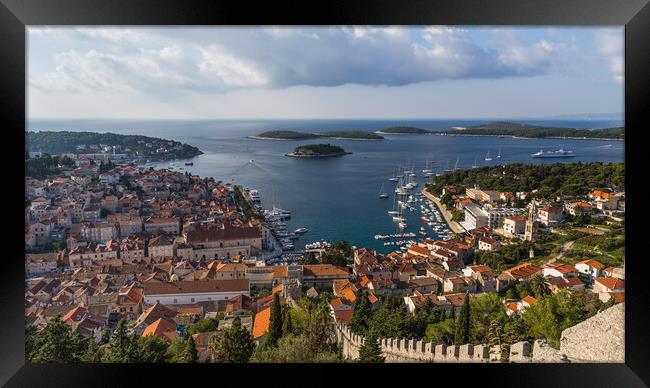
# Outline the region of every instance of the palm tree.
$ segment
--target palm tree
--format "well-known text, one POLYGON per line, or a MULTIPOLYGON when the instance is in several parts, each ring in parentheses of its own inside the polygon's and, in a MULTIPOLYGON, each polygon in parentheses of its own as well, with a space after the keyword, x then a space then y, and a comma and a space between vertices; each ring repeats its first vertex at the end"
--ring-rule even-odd
POLYGON ((540 275, 537 275, 531 279, 531 289, 534 295, 539 298, 540 297, 544 296, 546 293, 546 286, 544 278, 540 275))

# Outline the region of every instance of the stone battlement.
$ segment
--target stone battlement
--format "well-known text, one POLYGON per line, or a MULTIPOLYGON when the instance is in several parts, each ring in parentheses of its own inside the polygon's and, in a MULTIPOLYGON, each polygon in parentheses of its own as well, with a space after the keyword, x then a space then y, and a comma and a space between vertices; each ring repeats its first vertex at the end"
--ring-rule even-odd
MULTIPOLYGON (((518 342, 510 345, 510 351, 507 358, 509 363, 548 362, 590 362, 597 361, 595 357, 587 357, 581 349, 599 349, 598 357, 605 357, 602 361, 615 362, 624 362, 622 349, 624 320, 624 302, 606 310, 589 319, 563 331, 560 350, 554 349, 541 340, 535 341, 532 347, 528 341, 518 342), (588 331, 588 336, 585 337, 584 329, 588 331)), ((470 344, 449 346, 411 339, 381 338, 379 342, 384 356, 387 362, 482 363, 501 363, 501 351, 499 346, 489 346, 485 344, 475 345, 470 344)), ((343 358, 353 360, 359 358, 359 350, 365 340, 363 336, 352 332, 350 328, 343 323, 337 323, 335 327, 336 338, 342 348, 343 358)))

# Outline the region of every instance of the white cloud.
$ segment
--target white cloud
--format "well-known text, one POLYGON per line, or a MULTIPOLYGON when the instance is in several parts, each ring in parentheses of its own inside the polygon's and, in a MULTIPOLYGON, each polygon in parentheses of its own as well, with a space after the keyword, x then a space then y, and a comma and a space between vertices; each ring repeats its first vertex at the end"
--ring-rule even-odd
POLYGON ((227 86, 246 87, 264 86, 269 82, 268 77, 259 69, 257 65, 237 57, 226 52, 223 48, 216 46, 212 46, 206 49, 201 49, 203 59, 198 65, 200 72, 209 76, 216 77, 217 81, 227 86))
MULTIPOLYGON (((181 94, 188 93, 221 93, 233 90, 256 88, 284 88, 301 85, 334 87, 347 84, 399 86, 445 79, 495 79, 503 77, 541 75, 563 68, 573 53, 572 43, 563 42, 560 35, 527 43, 519 39, 515 29, 501 29, 493 37, 500 37, 501 46, 475 42, 469 29, 441 26, 419 28, 362 26, 318 28, 293 28, 269 26, 262 28, 179 28, 159 29, 137 28, 28 28, 30 38, 43 39, 66 48, 53 57, 55 67, 46 72, 29 74, 30 85, 43 91, 82 92, 86 90, 116 92, 181 94), (84 41, 88 48, 80 49, 76 41, 84 41)), ((615 39, 605 37, 601 49, 615 59, 615 39)), ((613 72, 623 65, 612 60, 610 66, 613 72)))
POLYGON ((624 79, 624 61, 623 34, 609 31, 599 33, 597 36, 598 51, 606 57, 609 62, 609 67, 612 73, 612 76, 615 81, 622 83, 624 79))

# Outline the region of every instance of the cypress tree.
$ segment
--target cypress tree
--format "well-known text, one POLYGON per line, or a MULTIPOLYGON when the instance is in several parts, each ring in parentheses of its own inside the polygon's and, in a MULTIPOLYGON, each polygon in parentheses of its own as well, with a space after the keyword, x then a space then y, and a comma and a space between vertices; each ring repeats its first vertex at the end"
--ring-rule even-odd
POLYGON ((470 318, 470 312, 469 293, 466 293, 465 296, 464 301, 457 319, 456 331, 455 336, 455 344, 460 345, 469 343, 470 339, 470 327, 471 323, 470 318))
POLYGON ((290 307, 286 305, 284 309, 283 307, 283 324, 282 328, 283 336, 294 333, 293 332, 293 327, 290 312, 290 307))
POLYGON ((351 324, 350 327, 352 331, 365 335, 368 330, 372 316, 372 307, 368 298, 366 291, 362 291, 359 296, 354 307, 351 324))
POLYGON ((282 314, 282 308, 280 303, 279 294, 275 293, 271 308, 270 314, 269 331, 267 336, 266 343, 269 346, 276 346, 278 341, 282 336, 283 331, 282 314))
POLYGON ((187 362, 192 363, 193 363, 197 362, 198 358, 198 356, 195 342, 192 335, 188 335, 188 340, 187 338, 185 352, 187 362))
POLYGON ((385 363, 385 358, 382 354, 380 345, 379 344, 377 336, 373 329, 365 338, 363 345, 359 348, 359 362, 368 363, 385 363))

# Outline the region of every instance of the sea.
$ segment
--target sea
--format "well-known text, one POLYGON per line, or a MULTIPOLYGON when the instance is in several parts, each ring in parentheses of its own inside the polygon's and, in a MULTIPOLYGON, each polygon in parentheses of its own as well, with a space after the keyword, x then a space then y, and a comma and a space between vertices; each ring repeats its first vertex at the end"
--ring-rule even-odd
MULTIPOLYGON (((278 207, 292 212, 292 217, 287 223, 289 231, 303 226, 309 230, 296 241, 296 249, 302 249, 305 244, 323 240, 333 242, 344 240, 357 247, 365 247, 384 252, 395 250, 395 246, 387 246, 373 236, 401 233, 387 211, 394 208, 395 183, 388 180, 400 168, 415 169, 419 185, 413 192, 418 193, 427 181, 422 172, 427 164, 435 172, 457 168, 470 168, 474 165, 489 166, 518 162, 535 164, 565 162, 624 162, 624 142, 612 140, 536 139, 480 136, 384 135, 384 140, 342 140, 336 139, 263 141, 246 137, 270 130, 292 130, 308 132, 339 130, 374 131, 393 126, 412 126, 432 130, 441 130, 487 123, 495 120, 191 120, 29 120, 28 130, 59 130, 105 132, 145 135, 180 141, 198 147, 205 154, 189 159, 154 164, 158 168, 166 168, 175 163, 174 169, 212 178, 225 183, 240 184, 259 191, 264 208, 278 207), (339 157, 316 159, 292 158, 284 155, 298 146, 321 141, 339 146, 352 153, 339 157), (541 150, 556 150, 561 148, 574 151, 576 157, 567 159, 536 159, 529 155, 541 150), (379 199, 380 190, 389 193, 389 199, 379 199), (489 151, 492 161, 484 160, 489 151), (185 166, 184 162, 193 162, 193 166, 185 166)), ((520 123, 576 128, 599 128, 625 126, 622 120, 526 120, 516 119, 520 123)), ((438 233, 421 221, 419 202, 415 211, 405 211, 407 232, 417 233, 424 226, 427 238, 436 238, 438 233)))

